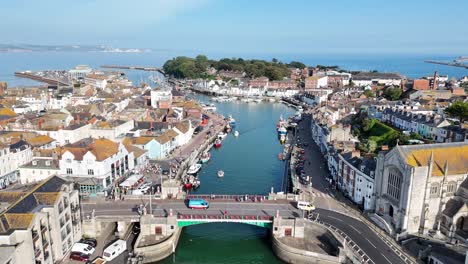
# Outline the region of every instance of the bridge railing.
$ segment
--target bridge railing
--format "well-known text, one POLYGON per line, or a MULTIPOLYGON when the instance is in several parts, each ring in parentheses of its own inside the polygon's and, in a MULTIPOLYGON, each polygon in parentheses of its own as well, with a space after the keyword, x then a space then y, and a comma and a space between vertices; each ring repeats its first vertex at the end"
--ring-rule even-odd
POLYGON ((183 214, 179 213, 177 216, 177 219, 184 220, 236 220, 240 220, 261 221, 271 221, 273 220, 273 216, 265 215, 240 215, 218 214, 183 214))
POLYGON ((213 194, 206 194, 200 195, 188 194, 190 195, 186 195, 186 199, 195 199, 216 200, 225 200, 234 201, 238 202, 243 201, 260 202, 265 201, 269 199, 269 195, 233 195, 213 194))

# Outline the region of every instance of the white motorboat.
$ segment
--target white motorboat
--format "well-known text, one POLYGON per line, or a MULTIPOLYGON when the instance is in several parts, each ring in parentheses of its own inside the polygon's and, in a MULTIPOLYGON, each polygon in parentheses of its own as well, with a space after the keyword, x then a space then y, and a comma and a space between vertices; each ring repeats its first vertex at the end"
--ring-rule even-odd
POLYGON ((218 135, 218 139, 222 139, 221 140, 225 138, 227 135, 226 133, 220 132, 218 135))
POLYGON ((187 172, 187 174, 195 174, 201 169, 202 165, 197 163, 198 164, 194 164, 190 166, 187 172))
POLYGON ((239 132, 237 131, 238 130, 234 131, 234 136, 237 137, 239 136, 239 132))
POLYGON ((217 172, 218 177, 224 177, 224 171, 220 170, 217 172))

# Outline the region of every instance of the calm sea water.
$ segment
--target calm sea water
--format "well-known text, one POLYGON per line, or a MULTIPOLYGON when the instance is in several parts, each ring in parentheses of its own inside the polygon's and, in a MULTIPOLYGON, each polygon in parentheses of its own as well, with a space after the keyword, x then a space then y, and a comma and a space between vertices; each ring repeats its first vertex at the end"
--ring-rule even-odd
MULTIPOLYGON (((0 80, 8 82, 10 86, 27 85, 37 84, 35 82, 14 77, 14 71, 50 69, 69 69, 79 64, 85 64, 95 67, 106 64, 138 65, 149 66, 162 66, 166 60, 180 55, 191 56, 196 56, 195 52, 186 52, 180 53, 176 52, 162 52, 136 53, 66 52, 42 52, 20 53, 0 53, 0 80)), ((274 54, 270 56, 262 55, 257 56, 251 55, 214 54, 209 57, 214 58, 241 56, 247 58, 257 58, 270 60, 273 56, 285 62, 293 60, 301 61, 309 65, 336 65, 348 70, 376 70, 384 72, 399 72, 411 78, 415 78, 423 76, 432 75, 436 70, 441 74, 457 77, 468 75, 468 70, 460 68, 424 63, 425 59, 444 60, 451 60, 455 57, 435 55, 334 55, 330 54, 312 55, 283 55, 275 56, 274 54)), ((128 75, 136 82, 146 79, 147 73, 136 71, 128 71, 128 75)))
MULTIPOLYGON (((221 148, 211 150, 211 160, 203 166, 198 176, 201 181, 201 186, 195 193, 212 194, 265 194, 269 192, 271 187, 281 190, 284 163, 278 160, 277 156, 282 150, 282 146, 278 143, 275 127, 280 115, 286 118, 296 111, 281 104, 228 102, 226 103, 216 103, 217 111, 226 116, 230 114, 237 120, 236 130, 241 134, 236 139, 232 133, 226 137, 221 148), (216 177, 219 169, 225 170, 225 176, 221 178, 216 177)), ((271 250, 268 230, 262 228, 240 224, 206 224, 184 228, 176 254, 166 259, 161 263, 179 263, 183 264, 196 263, 265 263, 280 263, 271 250)), ((203 102, 208 102, 208 97, 197 94, 196 98, 203 102)))

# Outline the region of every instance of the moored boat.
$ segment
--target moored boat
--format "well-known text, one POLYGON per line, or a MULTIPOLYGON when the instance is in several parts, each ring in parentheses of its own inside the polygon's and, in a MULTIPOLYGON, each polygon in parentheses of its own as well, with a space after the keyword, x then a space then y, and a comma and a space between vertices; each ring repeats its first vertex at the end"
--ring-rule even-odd
POLYGON ((223 139, 228 135, 225 133, 220 132, 218 135, 218 139, 222 140, 223 139))
POLYGON ((228 124, 232 127, 236 125, 236 120, 230 115, 229 114, 228 120, 228 124))
POLYGON ((238 130, 234 131, 234 136, 237 137, 239 136, 239 132, 237 131, 238 130))
POLYGON ((195 174, 201 169, 202 165, 197 163, 198 164, 194 164, 190 166, 187 172, 187 174, 195 174))
POLYGON ((201 157, 200 161, 203 163, 207 163, 210 159, 211 155, 209 152, 205 152, 201 157))
POLYGON ((217 172, 218 177, 224 177, 224 171, 220 170, 217 172))
POLYGON ((222 144, 220 139, 216 139, 214 143, 214 147, 216 148, 220 148, 222 144))
POLYGON ((184 188, 187 190, 190 190, 193 186, 193 184, 189 182, 188 182, 184 184, 184 188))

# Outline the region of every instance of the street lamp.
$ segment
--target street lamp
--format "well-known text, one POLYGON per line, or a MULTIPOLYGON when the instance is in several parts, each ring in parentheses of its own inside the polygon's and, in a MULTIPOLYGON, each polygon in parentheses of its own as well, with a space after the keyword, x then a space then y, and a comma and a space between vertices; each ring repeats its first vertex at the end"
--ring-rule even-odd
POLYGON ((155 187, 151 186, 150 193, 150 215, 153 215, 152 205, 152 201, 153 189, 155 187))

